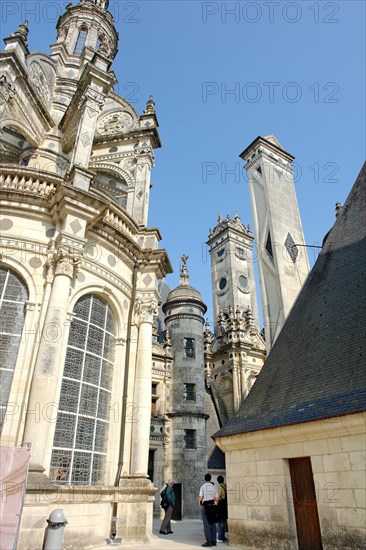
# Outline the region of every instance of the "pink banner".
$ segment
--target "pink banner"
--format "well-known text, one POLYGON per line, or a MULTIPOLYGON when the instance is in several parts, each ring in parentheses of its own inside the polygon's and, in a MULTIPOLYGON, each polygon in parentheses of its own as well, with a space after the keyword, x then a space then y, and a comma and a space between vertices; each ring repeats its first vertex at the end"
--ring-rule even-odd
POLYGON ((0 447, 0 491, 1 495, 0 516, 0 546, 1 550, 14 550, 16 542, 18 529, 22 510, 30 453, 30 449, 23 447, 0 447))

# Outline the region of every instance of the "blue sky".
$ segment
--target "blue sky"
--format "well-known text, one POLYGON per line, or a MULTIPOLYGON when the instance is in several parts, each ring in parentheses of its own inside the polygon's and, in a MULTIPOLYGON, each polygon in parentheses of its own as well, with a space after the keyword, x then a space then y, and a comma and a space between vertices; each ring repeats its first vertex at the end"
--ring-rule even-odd
MULTIPOLYGON (((209 255, 205 244, 209 228, 215 226, 219 210, 225 216, 238 210, 243 223, 252 225, 248 189, 239 155, 249 143, 259 135, 274 134, 285 149, 296 157, 296 189, 306 242, 317 245, 334 222, 334 206, 337 201, 344 202, 364 160, 365 142, 365 3, 361 1, 245 1, 241 2, 159 1, 110 1, 120 36, 119 52, 113 66, 119 82, 118 91, 130 100, 141 114, 151 93, 155 99, 163 148, 156 151, 156 165, 152 175, 153 186, 150 202, 149 227, 159 227, 163 237, 161 247, 167 248, 175 273, 166 279, 171 288, 178 283, 180 256, 187 253, 191 282, 201 293, 211 315, 211 280, 209 255)), ((2 37, 9 35, 26 16, 30 22, 29 46, 31 50, 49 51, 48 45, 54 41, 57 18, 68 1, 49 0, 28 2, 3 0, 1 8, 2 37)), ((309 249, 309 258, 312 265, 316 257, 316 249, 309 249)))

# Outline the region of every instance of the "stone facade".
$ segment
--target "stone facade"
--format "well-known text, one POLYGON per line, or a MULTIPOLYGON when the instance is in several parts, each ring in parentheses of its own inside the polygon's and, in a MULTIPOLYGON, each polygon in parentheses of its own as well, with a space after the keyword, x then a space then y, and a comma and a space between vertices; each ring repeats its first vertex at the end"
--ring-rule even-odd
POLYGON ((365 535, 365 439, 364 435, 365 415, 350 415, 317 422, 220 438, 215 441, 225 451, 229 500, 229 521, 230 541, 249 550, 264 547, 280 549, 298 549, 289 463, 295 457, 310 457, 314 480, 323 548, 330 549, 362 548, 365 535))
POLYGON ((153 325, 159 299, 158 281, 172 271, 165 249, 159 249, 160 231, 147 227, 151 169, 154 165, 154 148, 160 146, 154 102, 150 97, 141 116, 127 101, 113 92, 116 79, 111 66, 117 52, 118 36, 106 0, 82 0, 77 6, 69 4, 57 25, 58 36, 50 55, 29 52, 27 44, 28 26, 27 21, 5 40, 6 48, 0 55, 2 75, 0 82, 1 163, 0 172, 2 251, 0 270, 5 323, 2 327, 3 381, 1 444, 8 446, 31 444, 31 460, 18 547, 30 549, 42 547, 46 519, 57 503, 69 521, 65 536, 65 548, 78 538, 79 546, 90 545, 115 534, 127 541, 151 541, 155 487, 148 478, 152 390, 152 353, 157 361, 156 375, 163 385, 171 357, 168 346, 153 344, 153 325))

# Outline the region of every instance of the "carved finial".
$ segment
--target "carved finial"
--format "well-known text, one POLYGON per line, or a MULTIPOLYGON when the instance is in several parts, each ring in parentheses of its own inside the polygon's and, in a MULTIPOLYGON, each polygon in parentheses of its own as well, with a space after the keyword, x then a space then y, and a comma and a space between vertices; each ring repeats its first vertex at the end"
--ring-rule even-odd
POLYGON ((213 235, 213 231, 210 227, 209 232, 209 237, 212 237, 213 235))
POLYGON ((218 215, 218 223, 221 223, 223 220, 221 212, 219 212, 218 215))
POLYGON ((241 223, 241 221, 239 216, 238 211, 235 211, 234 216, 234 221, 240 223, 241 223))
POLYGON ((165 334, 164 347, 171 347, 171 341, 170 334, 168 329, 167 328, 165 334))
POLYGON ((158 318, 156 317, 155 316, 153 321, 152 328, 152 341, 157 344, 159 335, 158 330, 158 318))
POLYGON ((227 221, 231 221, 230 215, 228 214, 227 213, 226 219, 227 221))
POLYGON ((212 335, 211 333, 209 320, 207 317, 205 323, 204 339, 204 343, 208 345, 212 344, 212 335))
POLYGON ((27 45, 28 47, 28 35, 29 31, 28 24, 28 20, 25 20, 24 23, 20 24, 18 28, 12 35, 13 36, 19 36, 22 40, 26 47, 27 45))
POLYGON ((247 226, 247 233, 251 235, 252 233, 249 223, 247 226))
POLYGON ((187 260, 190 258, 186 255, 182 255, 181 260, 180 282, 180 284, 188 284, 189 282, 189 275, 187 265, 187 260))
POLYGON ((335 214, 336 218, 337 218, 341 211, 343 207, 337 200, 335 207, 335 214))
POLYGON ((246 318, 247 324, 249 329, 254 329, 255 327, 255 321, 250 307, 248 307, 246 311, 246 318))
POLYGON ((151 94, 150 97, 148 101, 147 102, 146 107, 144 111, 145 114, 155 114, 156 110, 155 109, 155 103, 151 94))
POLYGON ((106 10, 108 9, 109 1, 110 0, 80 0, 80 3, 83 4, 85 3, 86 4, 94 5, 101 9, 106 10))

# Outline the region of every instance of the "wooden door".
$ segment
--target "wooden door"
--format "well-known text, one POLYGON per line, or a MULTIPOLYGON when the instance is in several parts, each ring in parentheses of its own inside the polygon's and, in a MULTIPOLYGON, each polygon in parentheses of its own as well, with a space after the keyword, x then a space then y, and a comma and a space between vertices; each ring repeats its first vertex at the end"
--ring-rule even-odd
POLYGON ((292 489, 299 550, 322 550, 321 534, 319 520, 313 476, 310 457, 303 457, 291 459, 289 461, 292 489))

